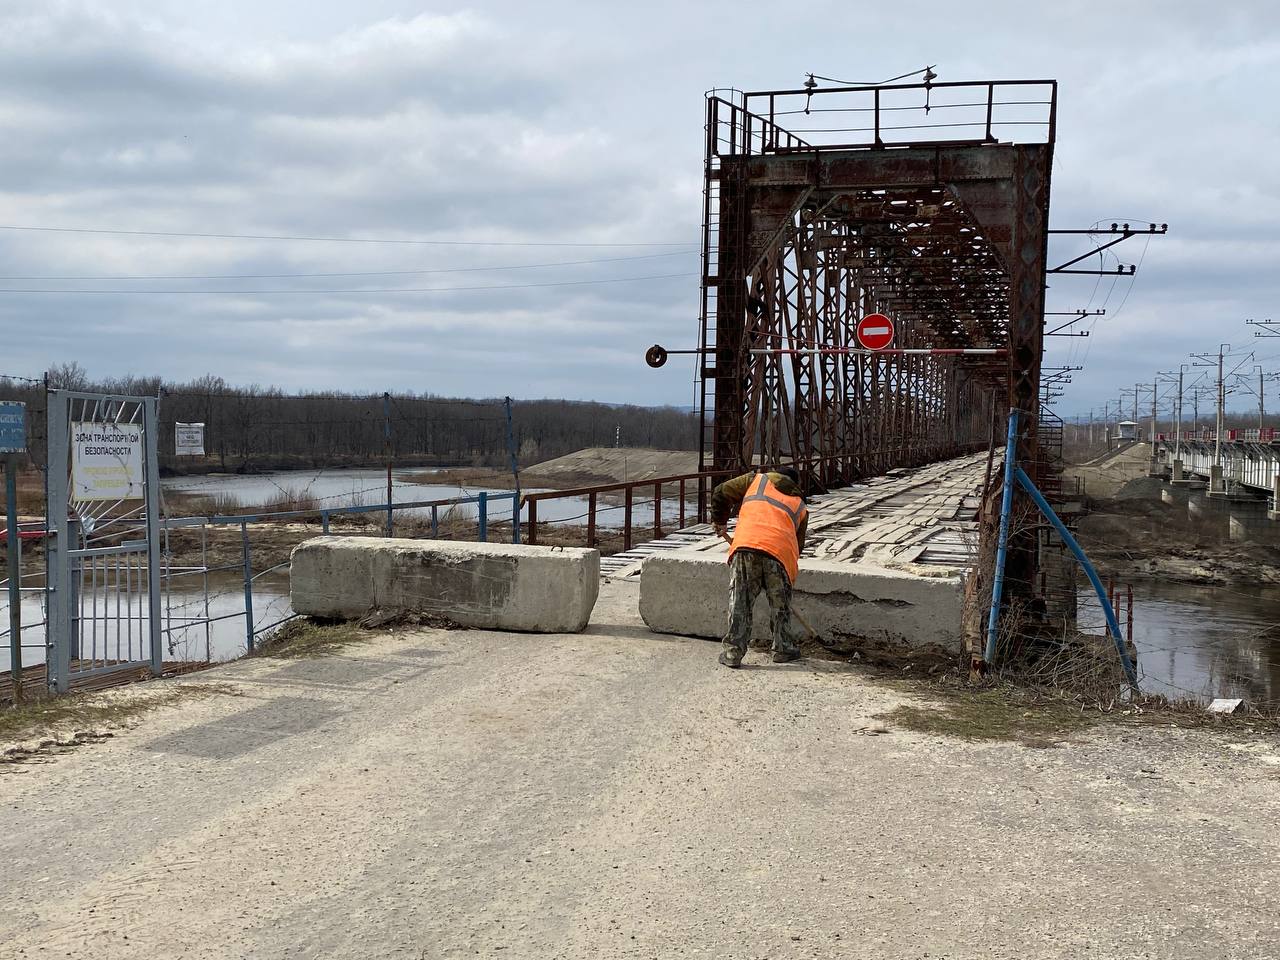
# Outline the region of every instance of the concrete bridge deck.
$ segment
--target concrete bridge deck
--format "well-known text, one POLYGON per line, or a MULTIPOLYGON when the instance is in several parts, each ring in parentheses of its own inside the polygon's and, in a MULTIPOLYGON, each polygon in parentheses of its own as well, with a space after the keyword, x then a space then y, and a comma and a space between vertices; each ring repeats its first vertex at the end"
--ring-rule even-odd
POLYGON ((380 960, 493 957, 576 960, 623 958, 1028 958, 1272 958, 1280 938, 1280 804, 1277 744, 1143 726, 1077 732, 1031 749, 1017 741, 980 743, 912 730, 891 713, 909 698, 840 663, 764 664, 754 652, 741 672, 718 667, 715 644, 650 634, 637 619, 635 582, 606 582, 587 634, 544 635, 432 630, 375 635, 335 656, 296 661, 249 659, 191 678, 137 686, 108 696, 145 698, 192 685, 210 694, 159 710, 113 739, 0 766, 6 829, 0 833, 0 955, 31 960, 307 959, 380 960))

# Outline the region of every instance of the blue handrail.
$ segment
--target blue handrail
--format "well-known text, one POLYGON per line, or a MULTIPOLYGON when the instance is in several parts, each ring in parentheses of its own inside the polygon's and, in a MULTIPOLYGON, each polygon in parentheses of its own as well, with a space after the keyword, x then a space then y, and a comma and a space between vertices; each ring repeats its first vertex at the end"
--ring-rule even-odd
POLYGON ((1005 476, 991 607, 989 612, 987 640, 984 658, 987 664, 994 664, 996 652, 996 636, 1001 608, 1014 482, 1022 487, 1029 495, 1042 515, 1049 521, 1084 570, 1093 587, 1101 605, 1127 680, 1134 691, 1138 691, 1139 687, 1135 668, 1124 645, 1115 613, 1097 572, 1076 540, 1042 495, 1026 472, 1016 462, 1016 440, 1019 412, 1016 408, 1010 410, 1005 459, 1005 476))
POLYGON ((984 658, 988 664, 994 663, 996 651, 996 636, 1001 609, 1013 491, 1013 476, 1016 463, 1016 441, 1019 410, 1011 409, 1009 418, 1004 466, 1004 482, 991 605, 988 621, 987 639, 984 658))
POLYGON ((1053 510, 1021 466, 1014 468, 1017 481, 1030 496, 1043 516, 1050 522, 1083 568, 1093 587, 1101 605, 1123 667, 1126 678, 1134 691, 1138 691, 1138 681, 1135 668, 1125 647, 1114 610, 1108 598, 1104 587, 1095 569, 1069 530, 1053 510))

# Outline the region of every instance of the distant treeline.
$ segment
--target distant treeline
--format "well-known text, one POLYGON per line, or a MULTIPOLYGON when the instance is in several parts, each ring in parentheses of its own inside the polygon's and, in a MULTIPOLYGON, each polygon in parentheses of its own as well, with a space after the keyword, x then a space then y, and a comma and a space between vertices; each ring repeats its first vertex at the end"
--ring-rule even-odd
MULTIPOLYGON (((157 376, 91 380, 76 363, 49 371, 48 385, 53 388, 134 396, 160 396, 160 463, 166 471, 240 470, 383 463, 389 424, 393 459, 399 463, 507 467, 507 425, 503 399, 453 399, 420 394, 358 395, 329 390, 292 394, 273 387, 229 385, 222 377, 207 376, 188 382, 166 382, 157 376), (174 456, 176 422, 205 423, 205 459, 174 456)), ((513 437, 522 467, 590 446, 640 446, 664 449, 695 449, 697 441, 696 416, 679 408, 627 406, 549 399, 512 402, 513 437)), ((0 378, 0 399, 26 401, 32 460, 43 462, 45 455, 45 385, 0 378)))

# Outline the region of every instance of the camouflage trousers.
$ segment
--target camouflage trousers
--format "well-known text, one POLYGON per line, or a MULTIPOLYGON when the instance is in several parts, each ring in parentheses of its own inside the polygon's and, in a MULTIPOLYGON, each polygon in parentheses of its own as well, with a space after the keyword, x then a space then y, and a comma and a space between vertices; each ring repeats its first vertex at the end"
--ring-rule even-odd
POLYGON ((740 660, 747 650, 751 636, 754 605, 759 594, 762 590, 768 598, 773 652, 798 652, 798 629, 791 613, 792 587, 782 564, 770 555, 750 549, 737 550, 730 561, 730 588, 727 632, 723 641, 724 655, 740 660))

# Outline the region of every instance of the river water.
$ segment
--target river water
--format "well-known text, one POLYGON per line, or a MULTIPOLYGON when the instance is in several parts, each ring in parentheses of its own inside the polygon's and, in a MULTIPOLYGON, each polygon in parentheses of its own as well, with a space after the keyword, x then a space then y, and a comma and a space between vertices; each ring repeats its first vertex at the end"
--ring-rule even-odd
MULTIPOLYGON (((210 573, 207 597, 200 576, 177 577, 164 599, 165 661, 229 661, 247 652, 247 641, 243 579, 232 572, 210 573)), ((255 630, 262 630, 290 614, 288 573, 282 571, 257 578, 253 585, 253 617, 255 630)), ((24 591, 22 603, 22 663, 28 667, 46 661, 44 592, 32 589, 24 591)), ((116 636, 107 637, 105 626, 101 636, 83 636, 84 655, 115 659, 116 636)), ((8 606, 5 598, 0 597, 0 615, 5 636, 0 642, 0 672, 8 673, 11 661, 8 635, 8 606)), ((116 611, 116 596, 101 595, 99 616, 116 611)), ((86 623, 93 620, 90 611, 85 611, 86 623)), ((134 649, 141 647, 135 636, 134 649)))
MULTIPOLYGON (((1138 651, 1140 684, 1145 692, 1166 694, 1172 698, 1243 697, 1258 704, 1280 702, 1280 629, 1280 587, 1207 587, 1139 580, 1133 583, 1134 598, 1133 639, 1138 651)), ((1080 595, 1079 624, 1090 632, 1104 634, 1102 609, 1092 591, 1080 595)))
MULTIPOLYGON (((286 471, 249 475, 220 475, 166 478, 161 485, 169 492, 220 498, 220 508, 246 513, 284 497, 313 499, 321 509, 386 503, 386 471, 367 469, 325 469, 308 471, 286 471)), ((486 488, 433 482, 434 469, 416 469, 393 472, 392 502, 402 503, 474 496, 486 488)), ((572 522, 586 524, 587 497, 568 497, 538 503, 538 522, 572 522)), ((598 506, 598 524, 603 527, 621 527, 625 521, 620 499, 606 502, 602 496, 598 506)), ((638 527, 652 520, 651 490, 637 489, 633 521, 638 527)), ((667 488, 663 506, 663 520, 674 520, 680 511, 674 488, 667 488)), ((505 499, 489 504, 490 520, 510 519, 511 501, 505 499)), ((451 508, 455 516, 474 520, 478 507, 470 504, 451 508)), ((412 515, 430 516, 430 509, 413 509, 404 511, 412 515)), ((509 494, 510 490, 488 490, 489 495, 509 494)), ((525 493, 545 492, 541 489, 527 489, 525 493)), ((691 484, 689 494, 697 494, 691 484)))

